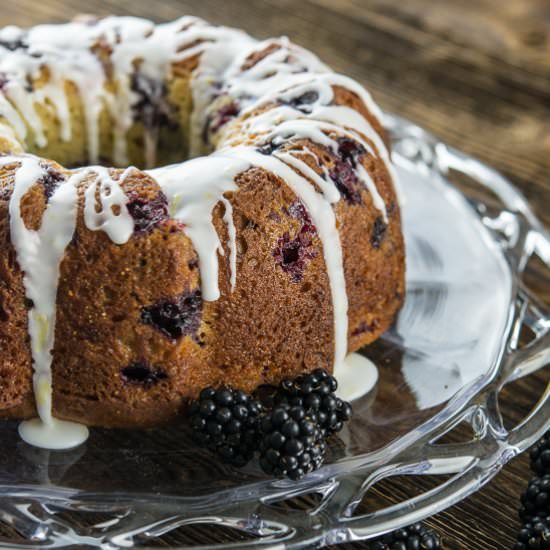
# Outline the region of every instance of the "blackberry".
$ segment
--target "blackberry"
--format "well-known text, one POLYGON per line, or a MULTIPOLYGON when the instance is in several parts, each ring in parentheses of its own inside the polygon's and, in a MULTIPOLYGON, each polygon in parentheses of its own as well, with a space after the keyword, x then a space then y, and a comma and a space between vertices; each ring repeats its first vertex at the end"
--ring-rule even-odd
POLYGON ((537 518, 532 522, 526 523, 520 530, 517 537, 517 541, 512 550, 550 550, 550 517, 545 518, 537 518))
POLYGON ((42 162, 41 167, 44 169, 45 173, 38 181, 43 187, 47 203, 54 193, 61 182, 65 181, 65 176, 61 173, 54 169, 52 166, 42 162))
POLYGON ((261 404, 245 392, 227 387, 216 389, 209 387, 202 390, 198 400, 192 402, 189 409, 189 415, 195 441, 200 445, 209 449, 217 454, 226 462, 236 466, 243 466, 251 460, 257 446, 257 427, 261 410, 261 404))
POLYGON ((202 312, 202 298, 200 290, 193 290, 189 292, 185 292, 168 300, 162 300, 152 305, 146 306, 141 309, 141 322, 154 327, 167 337, 174 341, 186 335, 194 335, 198 330, 201 322, 202 312))
POLYGON ((373 226, 370 239, 371 244, 374 248, 379 249, 385 236, 387 229, 387 224, 383 221, 382 217, 378 216, 375 220, 373 226))
POLYGON ((302 375, 292 380, 285 380, 281 382, 275 393, 274 399, 276 403, 287 403, 292 406, 303 407, 307 413, 313 413, 322 431, 323 436, 338 432, 343 428, 343 424, 351 418, 352 410, 351 404, 335 396, 335 392, 338 386, 336 379, 323 369, 317 369, 311 373, 302 375))
POLYGON ((262 417, 259 427, 260 437, 260 466, 265 473, 277 476, 288 476, 291 480, 296 480, 319 468, 324 460, 326 452, 326 445, 322 432, 314 415, 308 414, 302 406, 292 406, 285 403, 276 406, 269 412, 262 417))
POLYGON ((317 256, 317 252, 313 247, 309 226, 304 225, 295 238, 291 239, 289 233, 285 232, 282 237, 278 238, 277 244, 273 252, 273 256, 284 272, 289 273, 292 281, 296 283, 302 280, 307 261, 317 256))
POLYGON ((338 138, 338 158, 330 172, 330 176, 341 193, 344 200, 352 204, 362 204, 361 194, 362 186, 357 176, 355 171, 361 156, 365 154, 365 148, 359 143, 354 140, 347 138, 338 138))
POLYGON ((127 208, 134 221, 134 233, 139 235, 148 233, 169 219, 168 201, 163 192, 159 191, 157 195, 153 198, 148 200, 142 198, 133 192, 128 192, 128 199, 127 208))
POLYGON ((528 523, 537 517, 545 517, 550 515, 550 473, 542 477, 534 477, 529 483, 526 491, 521 498, 521 504, 519 512, 521 520, 528 523))
POLYGON ((354 140, 344 137, 338 138, 338 154, 341 159, 342 160, 349 163, 353 168, 356 168, 359 157, 365 154, 365 149, 362 144, 354 140))
POLYGON ((542 476, 550 473, 550 430, 534 445, 530 453, 531 463, 531 468, 537 475, 542 476))
POLYGON ((209 128, 212 133, 219 131, 222 127, 239 114, 241 109, 238 103, 234 101, 231 101, 220 108, 212 117, 209 124, 209 128))
POLYGON ((439 534, 434 530, 429 528, 421 523, 416 523, 406 528, 396 530, 377 539, 370 543, 369 550, 437 550, 441 548, 441 539, 439 534))
POLYGON ((281 145, 280 143, 273 141, 271 141, 267 143, 258 147, 257 151, 262 154, 268 156, 279 149, 281 145))
POLYGON ((284 105, 288 105, 304 113, 311 113, 312 109, 311 105, 316 102, 319 98, 319 94, 313 90, 304 92, 301 96, 294 97, 287 101, 280 101, 280 103, 284 105))
POLYGON ((330 177, 336 186, 345 201, 351 204, 362 204, 361 191, 361 185, 353 167, 348 161, 337 160, 329 173, 330 177))
POLYGON ((168 378, 167 373, 162 370, 153 367, 145 361, 137 361, 139 362, 134 362, 121 370, 121 377, 124 382, 143 386, 147 389, 168 378))

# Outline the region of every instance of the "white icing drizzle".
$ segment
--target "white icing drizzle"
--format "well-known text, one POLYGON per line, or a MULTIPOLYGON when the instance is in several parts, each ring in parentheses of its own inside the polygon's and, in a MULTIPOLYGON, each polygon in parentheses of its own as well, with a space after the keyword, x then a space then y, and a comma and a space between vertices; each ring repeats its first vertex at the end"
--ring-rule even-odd
POLYGON ((233 210, 230 201, 224 197, 221 198, 225 208, 223 219, 227 226, 229 240, 228 244, 230 253, 230 279, 231 289, 234 290, 236 285, 237 275, 237 256, 236 235, 236 231, 233 219, 233 210))
POLYGON ((0 157, 0 166, 19 165, 15 172, 13 193, 9 205, 11 239, 16 252, 17 261, 24 274, 23 281, 27 297, 32 303, 28 316, 28 322, 34 373, 33 384, 39 418, 31 424, 23 422, 20 435, 27 441, 36 445, 45 430, 57 434, 67 429, 66 437, 62 440, 64 445, 73 446, 80 443, 87 433, 86 427, 64 422, 62 430, 58 421, 52 417, 52 379, 51 366, 55 332, 57 290, 60 264, 66 247, 73 235, 76 223, 77 203, 77 185, 83 178, 83 174, 76 174, 64 185, 59 186, 51 196, 43 216, 40 228, 36 231, 27 228, 21 215, 21 199, 47 173, 38 158, 32 156, 0 157))
POLYGON ((280 177, 290 188, 304 204, 315 226, 319 237, 323 245, 323 252, 331 290, 333 308, 335 341, 334 364, 339 365, 345 358, 347 350, 348 316, 348 302, 343 265, 343 257, 339 234, 336 224, 336 218, 330 202, 321 194, 320 195, 306 178, 292 169, 276 157, 264 155, 249 147, 236 147, 224 152, 248 162, 254 166, 258 166, 280 177))
POLYGON ((134 222, 127 208, 127 198, 120 185, 124 180, 136 168, 130 167, 123 172, 118 180, 114 180, 106 167, 96 166, 85 169, 86 174, 94 173, 98 175, 93 183, 88 187, 85 193, 84 219, 87 228, 93 231, 102 230, 108 235, 112 242, 120 245, 126 243, 132 235, 134 228, 134 222), (100 211, 96 210, 96 197, 99 193, 100 211))
POLYGON ((379 376, 377 367, 370 359, 358 353, 351 353, 346 357, 344 362, 335 367, 334 374, 338 382, 337 396, 347 401, 353 401, 359 399, 370 392, 376 386, 379 376))
MULTIPOLYGON (((315 75, 300 73, 289 73, 277 82, 277 90, 272 90, 246 108, 244 114, 250 114, 263 105, 281 100, 283 104, 249 117, 239 129, 238 137, 228 140, 228 144, 242 141, 242 133, 252 136, 262 135, 264 142, 274 141, 276 143, 288 139, 307 139, 338 152, 338 142, 328 134, 348 137, 357 141, 372 155, 380 156, 394 181, 396 180, 385 144, 369 122, 354 109, 341 105, 330 105, 334 97, 333 85, 347 86, 363 100, 366 106, 373 104, 369 94, 356 84, 351 86, 350 79, 332 73, 315 75), (316 99, 307 105, 300 111, 285 104, 309 92, 316 94, 316 99)), ((389 222, 385 204, 372 179, 362 165, 358 163, 356 174, 371 194, 374 206, 380 211, 385 222, 389 222)), ((301 161, 290 161, 288 153, 284 159, 303 172, 308 171, 307 165, 301 161)), ((376 109, 370 112, 376 117, 380 112, 376 109)), ((323 185, 317 180, 318 185, 323 185)))
MULTIPOLYGON (((234 182, 237 175, 249 168, 248 161, 217 153, 211 156, 191 160, 181 164, 147 171, 158 183, 167 197, 171 216, 185 225, 184 232, 191 240, 199 258, 202 296, 207 301, 216 301, 220 295, 218 279, 218 251, 222 248, 220 240, 212 221, 212 210, 223 198, 224 193, 238 190, 234 182)), ((235 230, 231 213, 223 218, 228 227, 230 242, 232 273, 232 284, 236 277, 236 257, 235 230)), ((226 213, 231 212, 227 208, 228 200, 226 206, 226 213)))
MULTIPOLYGON (((139 95, 132 87, 132 76, 137 73, 154 82, 166 82, 173 64, 214 49, 214 54, 207 56, 208 65, 201 63, 202 76, 215 74, 208 67, 214 65, 225 66, 244 45, 251 45, 254 41, 243 32, 223 27, 213 27, 198 19, 185 16, 173 22, 158 25, 143 19, 132 17, 107 17, 92 25, 74 21, 63 25, 39 25, 27 31, 14 27, 0 28, 0 41, 23 40, 29 47, 11 51, 0 46, 0 73, 8 77, 4 93, 8 101, 0 102, 0 116, 4 117, 23 141, 26 137, 25 121, 33 130, 35 145, 42 149, 49 143, 35 105, 52 103, 61 127, 61 140, 71 140, 71 119, 63 81, 73 82, 78 88, 84 110, 89 161, 96 164, 99 159, 99 115, 105 107, 113 121, 113 159, 116 164, 122 166, 128 163, 127 150, 127 133, 134 121, 133 107, 141 100, 139 95), (109 88, 104 66, 92 48, 98 44, 113 51, 109 59, 111 66, 115 85, 109 88), (48 68, 48 79, 46 84, 31 90, 27 89, 28 80, 38 80, 45 64, 48 68)), ((149 163, 154 164, 157 136, 156 128, 145 136, 146 155, 149 163)))
POLYGON ((22 422, 19 426, 19 435, 25 442, 36 447, 53 450, 65 450, 70 449, 82 444, 88 439, 89 431, 87 427, 78 423, 52 418, 51 422, 45 423, 39 417, 22 422))
MULTIPOLYGON (((72 140, 72 120, 65 86, 72 82, 79 91, 84 111, 88 157, 93 164, 98 162, 101 149, 99 119, 105 109, 113 122, 113 161, 120 166, 128 163, 127 134, 135 121, 135 108, 143 98, 143 90, 135 90, 135 77, 147 79, 154 91, 165 85, 175 64, 199 55, 191 86, 193 105, 189 133, 191 155, 198 155, 209 149, 202 136, 206 121, 216 109, 218 95, 238 104, 240 116, 220 129, 218 151, 207 157, 148 171, 168 198, 171 217, 181 222, 199 257, 203 299, 210 301, 219 299, 219 256, 225 252, 213 222, 213 209, 221 202, 225 209, 223 221, 227 226, 231 290, 237 282, 237 246, 232 204, 225 194, 237 191, 236 177, 251 167, 260 167, 282 178, 306 207, 322 244, 334 310, 334 366, 348 400, 354 391, 354 376, 359 376, 363 390, 372 383, 373 373, 353 354, 347 357, 348 305, 341 245, 333 206, 341 196, 327 169, 307 146, 296 152, 273 151, 271 155, 260 154, 255 147, 266 143, 305 139, 338 152, 338 138, 347 137, 360 143, 368 153, 381 159, 396 182, 386 146, 368 119, 350 107, 333 105, 335 85, 357 94, 375 120, 383 117, 368 93, 352 79, 332 73, 316 56, 282 38, 258 42, 241 31, 211 25, 190 16, 160 25, 134 17, 108 17, 90 25, 78 21, 64 25, 41 25, 25 31, 16 27, 0 28, 0 42, 18 41, 27 45, 12 51, 0 46, 0 137, 13 144, 13 152, 25 147, 45 148, 49 142, 37 106, 56 111, 62 141, 72 140), (295 154, 312 156, 323 173, 319 174, 295 154), (107 72, 96 49, 110 50, 107 72), (253 66, 243 69, 244 64, 254 53, 263 55, 253 66), (301 104, 297 99, 308 93, 308 100, 301 104)), ((76 226, 77 186, 89 177, 84 204, 84 222, 91 231, 104 231, 114 244, 123 245, 132 236, 134 225, 121 184, 134 168, 127 168, 116 181, 106 167, 94 166, 78 171, 51 196, 39 231, 27 230, 21 218, 20 202, 25 193, 46 173, 38 158, 31 155, 0 157, 0 166, 17 163, 14 191, 10 203, 10 228, 27 295, 33 304, 29 317, 35 392, 39 418, 21 425, 20 433, 27 442, 51 448, 65 448, 83 441, 88 433, 85 427, 52 418, 51 354, 54 344, 56 299, 60 263, 76 226)), ((359 162, 354 172, 372 196, 373 204, 388 222, 386 207, 373 179, 359 162)), ((156 162, 158 128, 146 128, 143 156, 150 167, 156 162)))
POLYGON ((285 83, 293 82, 297 74, 301 80, 304 74, 319 73, 329 70, 314 54, 289 42, 287 37, 277 39, 270 39, 256 44, 253 49, 242 51, 227 69, 223 78, 230 96, 250 99, 266 97, 276 89, 281 90, 285 83), (254 52, 261 52, 272 45, 278 46, 250 68, 243 71, 241 68, 247 58, 254 52))
MULTIPOLYGON (((326 199, 332 204, 337 203, 340 199, 340 194, 334 183, 330 179, 321 177, 305 162, 288 152, 282 152, 280 153, 274 153, 274 156, 283 161, 287 164, 297 169, 305 176, 314 182, 319 187, 326 199)), ((317 157, 310 152, 316 159, 317 157)))
POLYGON ((85 222, 90 230, 104 230, 114 243, 124 244, 133 233, 133 221, 125 206, 127 199, 119 185, 132 168, 123 173, 119 181, 113 180, 107 169, 102 167, 91 167, 75 173, 64 183, 58 186, 49 200, 38 230, 27 229, 21 214, 21 201, 27 192, 43 177, 48 176, 45 166, 39 158, 31 155, 0 157, 0 167, 16 165, 13 190, 9 205, 11 239, 15 250, 18 263, 24 274, 23 279, 26 295, 32 304, 28 316, 28 322, 33 364, 33 386, 39 419, 23 422, 20 427, 20 433, 23 439, 33 445, 49 448, 69 448, 84 442, 89 432, 85 426, 56 419, 52 416, 52 351, 54 346, 57 294, 60 265, 76 227, 77 204, 77 187, 92 173, 97 173, 97 179, 87 188, 85 203, 85 222), (97 182, 100 182, 99 194, 102 210, 98 214, 95 210, 97 182))
POLYGON ((216 86, 223 71, 240 52, 249 50, 256 43, 253 39, 244 33, 234 30, 228 34, 228 29, 224 29, 217 41, 207 43, 203 48, 200 64, 193 76, 192 92, 193 102, 193 110, 191 114, 191 124, 189 133, 190 149, 190 157, 196 157, 206 151, 202 136, 208 113, 208 108, 215 96, 219 91, 216 86))

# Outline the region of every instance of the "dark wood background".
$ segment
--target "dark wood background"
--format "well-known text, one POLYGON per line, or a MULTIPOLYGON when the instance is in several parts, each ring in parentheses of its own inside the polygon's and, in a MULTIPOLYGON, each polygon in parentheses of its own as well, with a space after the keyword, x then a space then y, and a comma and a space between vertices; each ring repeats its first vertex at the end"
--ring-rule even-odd
MULTIPOLYGON (((78 13, 129 14, 167 21, 185 14, 196 15, 217 23, 240 27, 260 38, 284 34, 315 52, 332 67, 365 83, 383 108, 409 118, 432 131, 451 144, 489 163, 510 177, 524 192, 543 221, 550 226, 550 1, 544 0, 280 0, 3 0, 0 12, 0 26, 11 24, 25 26, 47 21, 63 21, 78 13)), ((511 549, 519 524, 517 517, 518 498, 529 477, 527 457, 520 457, 507 466, 492 483, 470 498, 430 520, 444 535, 446 549, 511 549)), ((518 421, 540 393, 547 380, 543 375, 515 385, 508 395, 512 421, 518 421)), ((422 481, 413 479, 403 484, 383 488, 373 497, 381 501, 390 500, 402 492, 418 490, 424 486, 422 481)), ((550 290, 536 274, 532 281, 546 301, 550 303, 550 290)), ((362 542, 341 548, 367 547, 362 542)))

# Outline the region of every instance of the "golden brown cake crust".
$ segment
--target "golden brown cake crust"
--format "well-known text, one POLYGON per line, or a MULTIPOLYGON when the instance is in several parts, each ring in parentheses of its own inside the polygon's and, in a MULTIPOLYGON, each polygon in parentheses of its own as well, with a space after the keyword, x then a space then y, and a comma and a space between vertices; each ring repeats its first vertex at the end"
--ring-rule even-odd
MULTIPOLYGON (((314 254, 297 283, 274 262, 273 251, 282 235, 299 233, 302 223, 288 213, 298 199, 280 179, 262 169, 250 169, 238 178, 239 189, 231 197, 238 235, 238 275, 236 289, 230 290, 228 261, 220 273, 221 300, 202 303, 200 325, 194 333, 175 341, 140 320, 144 306, 200 289, 196 255, 188 238, 172 220, 145 235, 134 235, 125 246, 114 245, 104 233, 87 230, 82 218, 82 199, 77 229, 61 266, 55 346, 53 356, 54 414, 59 417, 102 426, 147 426, 161 424, 177 416, 186 400, 208 385, 227 384, 247 390, 319 367, 331 369, 333 358, 333 322, 330 291, 320 240, 314 235, 311 246, 314 254), (125 379, 123 371, 134 363, 162 373, 162 378, 143 383, 125 379)), ((364 190, 365 205, 356 206, 340 203, 336 209, 340 225, 349 302, 349 350, 353 351, 377 338, 391 323, 403 297, 403 250, 398 207, 391 209, 391 220, 380 246, 373 246, 371 237, 377 213, 364 190)), ((14 395, 3 391, 3 414, 21 416, 34 414, 25 302, 20 271, 7 268, 0 294, 2 310, 10 313, 0 318, 0 332, 13 359, 5 366, 6 376, 14 395)), ((138 171, 123 182, 124 190, 149 200, 159 189, 151 178, 138 171)), ((30 195, 26 219, 31 226, 33 214, 43 208, 43 194, 37 186, 30 195)), ((223 241, 227 242, 221 205, 215 213, 215 223, 223 241)), ((382 192, 388 205, 396 200, 390 184, 382 192)), ((9 261, 9 245, 2 248, 2 266, 9 261)), ((3 208, 2 225, 7 217, 3 208)))

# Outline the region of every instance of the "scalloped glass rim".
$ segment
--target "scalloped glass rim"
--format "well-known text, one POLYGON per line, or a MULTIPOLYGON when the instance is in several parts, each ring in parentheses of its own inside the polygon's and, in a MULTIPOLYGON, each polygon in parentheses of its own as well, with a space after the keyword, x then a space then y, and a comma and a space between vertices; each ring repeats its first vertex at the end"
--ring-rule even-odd
POLYGON ((521 274, 530 256, 536 254, 550 267, 550 238, 523 198, 508 181, 487 166, 446 146, 417 126, 388 114, 385 122, 390 131, 405 200, 402 207, 407 245, 407 301, 394 328, 378 343, 364 351, 380 365, 381 379, 377 390, 355 403, 356 414, 350 426, 332 446, 329 464, 300 482, 266 479, 253 465, 240 472, 218 465, 188 445, 186 433, 178 428, 157 432, 141 438, 122 432, 94 430, 88 446, 64 454, 32 449, 17 439, 16 422, 4 422, 0 436, 4 452, 0 458, 0 518, 23 536, 27 541, 9 543, 12 548, 31 548, 37 543, 58 547, 80 544, 105 548, 131 546, 136 535, 150 539, 185 524, 206 523, 231 526, 258 539, 221 546, 239 548, 278 544, 297 548, 370 538, 434 514, 470 494, 495 475, 501 466, 536 440, 550 425, 549 389, 526 420, 512 429, 505 431, 495 397, 505 383, 543 367, 550 361, 550 314, 521 285, 521 274), (451 478, 437 488, 388 508, 359 516, 353 515, 357 504, 376 481, 395 474, 452 474, 451 478), (499 196, 503 207, 497 211, 455 189, 447 177, 450 171, 458 172, 499 196), (272 503, 310 492, 322 494, 318 508, 297 514, 282 513, 272 503), (432 443, 463 420, 470 422, 478 439, 455 447, 432 443), (79 515, 98 511, 112 519, 84 528, 55 516, 62 509, 79 515), (526 347, 518 349, 517 334, 524 323, 532 329, 536 338, 526 347))

